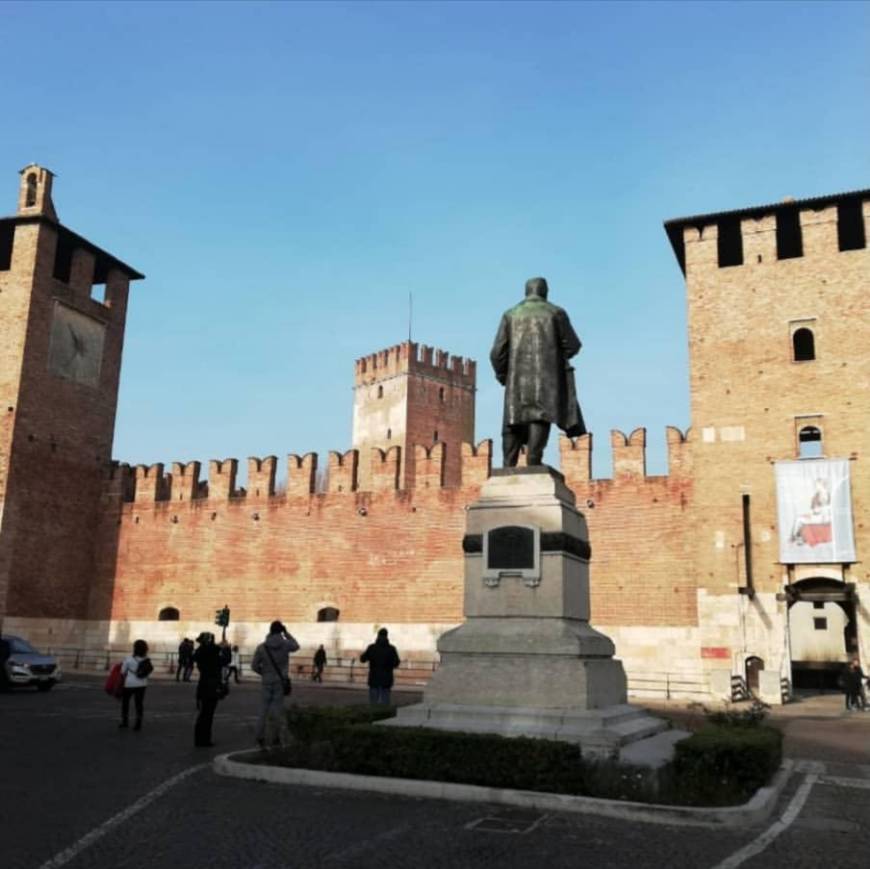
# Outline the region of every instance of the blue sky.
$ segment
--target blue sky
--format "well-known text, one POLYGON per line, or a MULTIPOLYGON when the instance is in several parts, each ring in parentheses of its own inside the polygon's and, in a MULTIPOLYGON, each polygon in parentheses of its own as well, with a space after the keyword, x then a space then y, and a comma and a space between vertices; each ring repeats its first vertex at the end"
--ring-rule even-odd
POLYGON ((501 312, 519 299, 526 277, 543 274, 585 343, 577 367, 581 403, 596 440, 595 474, 610 475, 609 429, 649 428, 651 472, 664 472, 664 426, 689 424, 685 297, 682 279, 661 224, 672 217, 870 186, 870 4, 866 3, 151 3, 5 3, 0 4, 0 46, 5 74, 0 147, 0 212, 14 212, 19 168, 34 160, 56 172, 55 200, 62 222, 147 274, 132 290, 114 453, 132 463, 275 454, 350 447, 353 359, 405 339, 409 291, 414 297, 413 338, 479 360, 477 439, 499 434, 501 395, 485 360, 501 312))

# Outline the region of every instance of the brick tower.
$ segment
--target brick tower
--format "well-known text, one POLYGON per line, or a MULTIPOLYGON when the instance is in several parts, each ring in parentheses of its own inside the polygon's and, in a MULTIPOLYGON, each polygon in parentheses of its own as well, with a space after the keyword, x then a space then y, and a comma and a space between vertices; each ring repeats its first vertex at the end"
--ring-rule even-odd
POLYGON ((0 219, 0 429, 0 617, 6 621, 32 618, 73 620, 87 617, 102 480, 111 457, 129 282, 144 276, 59 223, 52 201, 52 172, 33 164, 22 169, 17 215, 0 219))
POLYGON ((440 442, 445 450, 445 486, 459 485, 460 479, 460 452, 462 442, 474 442, 476 362, 425 346, 418 349, 417 343, 406 342, 356 360, 353 429, 353 446, 360 451, 359 489, 371 489, 370 457, 372 448, 387 449, 397 446, 401 448, 400 488, 414 487, 414 448, 419 445, 428 449, 440 442))
POLYGON ((739 675, 748 656, 789 678, 785 648, 789 650, 796 685, 807 675, 815 688, 827 669, 838 672, 849 654, 870 655, 870 623, 857 603, 870 578, 867 566, 870 477, 868 408, 870 404, 870 321, 867 316, 867 289, 870 284, 870 189, 667 221, 666 228, 687 282, 693 441, 694 501, 688 521, 700 594, 701 645, 724 658, 732 654, 739 675), (781 548, 792 527, 778 528, 776 471, 787 463, 824 477, 824 461, 843 460, 850 469, 856 562, 833 558, 812 541, 798 552, 781 548), (796 627, 805 610, 809 628, 802 634, 796 627))

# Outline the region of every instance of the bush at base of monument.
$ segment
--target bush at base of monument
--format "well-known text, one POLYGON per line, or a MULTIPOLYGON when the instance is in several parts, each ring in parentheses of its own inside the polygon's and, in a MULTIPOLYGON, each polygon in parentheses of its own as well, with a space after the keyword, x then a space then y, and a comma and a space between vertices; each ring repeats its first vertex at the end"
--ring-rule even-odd
POLYGON ((772 727, 719 724, 711 724, 676 745, 676 753, 672 766, 673 780, 672 785, 673 801, 687 805, 731 805, 747 801, 757 789, 765 785, 779 768, 782 760, 782 733, 772 727))
POLYGON ((624 800, 700 806, 722 806, 746 802, 758 788, 766 784, 780 766, 783 740, 779 731, 764 726, 706 725, 702 730, 677 744, 675 760, 657 781, 647 770, 599 760, 583 760, 578 745, 547 740, 411 728, 380 728, 372 724, 396 714, 394 708, 361 706, 343 707, 293 707, 286 713, 292 742, 288 745, 244 760, 248 762, 362 775, 437 781, 624 800))

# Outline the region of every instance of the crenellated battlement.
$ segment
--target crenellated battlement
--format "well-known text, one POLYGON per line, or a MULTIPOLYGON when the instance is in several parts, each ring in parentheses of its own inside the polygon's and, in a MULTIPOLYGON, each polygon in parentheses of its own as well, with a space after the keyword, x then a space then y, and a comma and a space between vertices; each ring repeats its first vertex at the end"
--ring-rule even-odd
POLYGON ((782 202, 732 211, 682 218, 666 221, 665 228, 679 263, 690 280, 694 272, 739 266, 754 267, 807 258, 824 260, 840 253, 867 249, 870 236, 870 189, 800 200, 786 198, 782 202))
POLYGON ((416 373, 444 381, 452 385, 473 389, 476 382, 476 361, 459 356, 452 356, 449 352, 413 342, 405 342, 360 358, 355 361, 355 382, 357 386, 370 384, 402 374, 416 373))
MULTIPOLYGON (((614 481, 648 478, 646 467, 647 428, 638 427, 628 435, 618 430, 611 430, 610 440, 614 481)), ((593 434, 589 433, 578 438, 560 437, 559 445, 561 470, 570 484, 579 484, 593 481, 592 468, 593 434)), ((681 478, 690 474, 691 466, 689 443, 690 429, 684 435, 677 427, 667 426, 668 477, 681 478)))
MULTIPOLYGON (((171 473, 165 473, 163 463, 131 467, 127 464, 111 463, 104 480, 104 496, 108 502, 131 502, 141 505, 164 501, 180 502, 311 498, 317 493, 318 453, 308 453, 302 456, 291 454, 287 457, 286 492, 276 493, 276 479, 279 459, 275 456, 247 458, 248 483, 245 489, 237 486, 238 460, 234 458, 208 461, 208 482, 200 481, 201 465, 199 461, 173 462, 171 473)), ((368 462, 370 485, 364 490, 376 493, 401 491, 402 447, 394 446, 387 449, 373 448, 362 453, 356 449, 328 452, 323 495, 341 495, 359 492, 362 462, 368 462)), ((610 434, 614 482, 646 478, 646 429, 641 426, 627 435, 615 429, 610 434)), ((430 446, 417 444, 408 458, 415 470, 413 490, 457 489, 444 483, 450 445, 439 442, 430 446)), ((559 441, 560 467, 570 486, 592 482, 592 433, 575 439, 562 436, 559 441)), ((478 487, 492 475, 493 441, 485 439, 476 444, 462 443, 460 453, 460 489, 478 487)), ((666 432, 670 477, 682 478, 691 475, 690 430, 683 434, 677 427, 667 427, 666 432)), ((521 457, 520 466, 525 466, 525 458, 521 457)))

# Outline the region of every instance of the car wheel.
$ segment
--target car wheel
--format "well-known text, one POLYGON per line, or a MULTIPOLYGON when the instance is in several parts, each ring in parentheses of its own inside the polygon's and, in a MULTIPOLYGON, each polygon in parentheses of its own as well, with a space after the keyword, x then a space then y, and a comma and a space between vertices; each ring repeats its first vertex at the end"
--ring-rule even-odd
POLYGON ((49 681, 47 682, 39 682, 37 685, 38 691, 42 692, 46 692, 50 690, 54 686, 54 682, 49 681))

